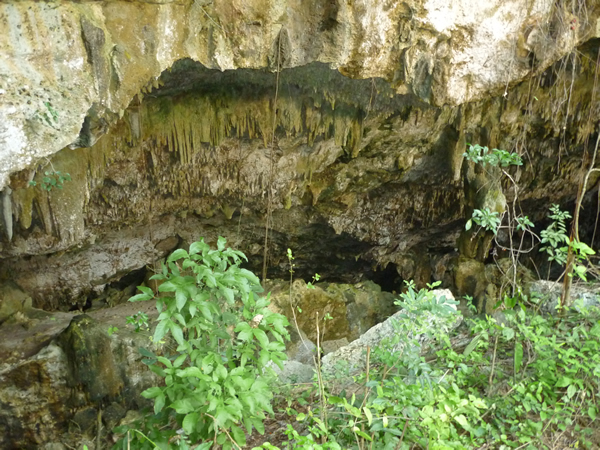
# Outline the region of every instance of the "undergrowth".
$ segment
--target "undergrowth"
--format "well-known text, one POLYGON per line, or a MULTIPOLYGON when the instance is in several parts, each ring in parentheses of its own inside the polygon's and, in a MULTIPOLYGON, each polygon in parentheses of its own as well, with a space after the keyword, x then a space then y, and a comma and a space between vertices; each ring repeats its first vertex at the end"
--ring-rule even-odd
MULTIPOLYGON (((267 449, 475 449, 479 448, 518 449, 598 448, 597 400, 600 372, 600 311, 596 310, 556 317, 533 314, 523 306, 527 298, 507 299, 501 323, 490 317, 474 317, 466 320, 459 333, 468 336, 468 344, 459 345, 447 336, 427 329, 427 323, 422 321, 403 321, 398 332, 409 348, 419 348, 411 338, 421 331, 437 337, 437 348, 424 355, 418 352, 390 351, 393 346, 389 342, 374 350, 370 367, 352 379, 363 387, 351 395, 327 393, 326 422, 321 419, 324 415, 317 405, 296 417, 305 427, 288 425, 288 440, 279 448, 265 442, 260 448, 267 449)), ((426 289, 416 294, 410 289, 402 296, 404 306, 422 316, 430 302, 426 289)), ((459 313, 448 310, 436 312, 449 317, 459 313)))
MULTIPOLYGON (((349 375, 348 370, 332 373, 321 372, 319 363, 313 388, 288 395, 287 406, 277 403, 287 413, 287 439, 273 444, 266 441, 253 449, 391 449, 474 449, 479 448, 522 449, 596 448, 600 442, 597 432, 597 399, 600 376, 600 310, 585 310, 581 304, 559 316, 541 315, 535 301, 524 296, 503 299, 503 313, 493 317, 471 315, 451 336, 444 331, 462 319, 455 303, 430 289, 418 290, 410 283, 396 302, 403 312, 395 324, 395 334, 367 352, 366 364, 363 371, 349 375)), ((152 341, 164 343, 170 332, 177 349, 155 353, 143 348, 146 364, 165 381, 142 394, 154 402, 154 412, 147 412, 143 420, 114 430, 122 436, 115 449, 243 449, 250 433, 265 433, 263 419, 281 411, 272 410, 273 393, 277 391, 270 361, 280 365, 284 360, 285 318, 268 310, 268 297, 259 297, 260 285, 253 274, 239 267, 244 254, 227 248, 222 239, 217 250, 212 250, 202 241, 171 255, 159 276, 163 282, 159 289, 165 296, 156 297, 146 288, 132 300, 156 299, 160 314, 152 341)))

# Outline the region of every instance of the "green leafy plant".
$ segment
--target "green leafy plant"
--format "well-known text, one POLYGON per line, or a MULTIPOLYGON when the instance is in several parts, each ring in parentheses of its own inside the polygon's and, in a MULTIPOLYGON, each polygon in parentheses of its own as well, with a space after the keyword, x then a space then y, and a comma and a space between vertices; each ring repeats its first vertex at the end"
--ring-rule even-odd
POLYGON ((34 117, 46 125, 51 127, 55 129, 59 129, 56 126, 58 122, 59 115, 57 110, 52 106, 50 102, 46 101, 44 104, 45 110, 38 110, 34 113, 34 117))
POLYGON ((466 159, 477 164, 482 164, 484 167, 488 164, 492 166, 509 167, 507 166, 515 165, 519 166, 523 164, 521 157, 516 153, 498 149, 493 149, 491 150, 486 146, 468 144, 468 149, 463 155, 466 159))
POLYGON ((119 331, 118 327, 114 326, 110 326, 107 331, 108 335, 111 336, 119 331))
POLYGON ((588 256, 595 254, 595 251, 586 244, 575 239, 571 241, 567 233, 566 220, 570 219, 571 215, 565 211, 561 211, 559 205, 553 204, 550 209, 550 213, 548 216, 552 221, 548 227, 540 233, 542 246, 539 251, 547 253, 549 262, 555 262, 563 266, 567 264, 567 260, 569 249, 573 252, 574 258, 576 262, 572 268, 572 273, 567 274, 569 277, 575 275, 586 281, 586 268, 582 263, 586 261, 588 256))
POLYGON ((572 217, 567 211, 561 211, 559 205, 553 204, 550 209, 550 213, 548 216, 552 221, 548 227, 540 233, 542 246, 539 251, 548 253, 548 261, 554 261, 561 265, 566 263, 568 245, 569 241, 566 225, 566 220, 572 217))
MULTIPOLYGON (((490 149, 485 146, 468 144, 467 150, 463 155, 464 158, 477 164, 481 164, 485 169, 486 165, 497 167, 519 166, 523 164, 522 158, 516 153, 498 149, 490 149)), ((484 229, 492 232, 496 234, 501 224, 502 219, 499 212, 491 211, 488 207, 481 209, 474 209, 471 219, 468 220, 465 226, 466 231, 469 231, 474 223, 484 229)), ((519 224, 522 228, 531 223, 528 218, 524 217, 519 224)))
POLYGON ((134 326, 134 331, 136 332, 145 331, 149 331, 148 315, 140 311, 134 315, 126 317, 126 324, 134 326))
MULTIPOLYGON (((65 181, 71 181, 71 177, 69 173, 64 173, 64 174, 59 171, 45 171, 40 184, 41 188, 46 191, 50 192, 53 188, 62 189, 65 181)), ((33 180, 29 182, 29 186, 37 186, 37 181, 33 180)))
POLYGON ((465 228, 468 232, 471 229, 473 221, 474 222, 481 227, 496 234, 499 227, 501 223, 500 214, 497 212, 492 212, 487 208, 482 209, 484 210, 474 209, 472 219, 467 221, 465 228))
MULTIPOLYGON (((163 281, 158 290, 167 296, 155 298, 159 315, 152 340, 157 343, 170 336, 178 346, 173 354, 156 354, 146 349, 141 350, 150 369, 164 379, 164 386, 155 386, 143 392, 143 396, 154 401, 155 416, 147 419, 145 424, 139 424, 144 435, 136 433, 130 441, 122 440, 122 448, 153 449, 150 439, 162 448, 168 448, 177 437, 179 448, 187 448, 187 442, 200 443, 197 449, 210 449, 216 444, 224 449, 239 448, 245 445, 245 435, 242 425, 249 434, 254 429, 264 433, 263 421, 266 413, 272 413, 271 400, 273 395, 271 385, 274 375, 270 363, 281 366, 286 357, 284 341, 289 338, 286 318, 267 309, 270 300, 258 294, 263 291, 258 279, 253 273, 239 266, 246 258, 243 253, 225 247, 226 240, 219 237, 216 251, 202 240, 191 244, 189 251, 178 249, 169 256, 160 273, 151 278, 163 281)), ((140 286, 140 292, 129 301, 146 301, 156 297, 150 288, 140 286)), ((118 429, 122 434, 127 429, 118 429)))
MULTIPOLYGON (((593 435, 598 417, 597 393, 600 379, 600 309, 592 309, 581 314, 569 310, 564 318, 542 316, 525 308, 532 300, 520 294, 503 299, 504 314, 502 322, 490 317, 474 317, 466 321, 466 332, 471 338, 466 346, 457 347, 444 332, 460 315, 454 308, 456 303, 425 289, 419 291, 410 282, 397 304, 403 308, 393 337, 372 350, 365 372, 353 377, 354 394, 332 393, 327 389, 329 379, 325 378, 325 406, 319 403, 295 415, 299 426, 287 425, 287 439, 281 449, 337 449, 376 450, 421 448, 438 449, 475 449, 482 448, 517 449, 552 449, 560 437, 569 437, 569 448, 597 448, 593 435)), ((280 450, 267 442, 255 449, 280 450)))

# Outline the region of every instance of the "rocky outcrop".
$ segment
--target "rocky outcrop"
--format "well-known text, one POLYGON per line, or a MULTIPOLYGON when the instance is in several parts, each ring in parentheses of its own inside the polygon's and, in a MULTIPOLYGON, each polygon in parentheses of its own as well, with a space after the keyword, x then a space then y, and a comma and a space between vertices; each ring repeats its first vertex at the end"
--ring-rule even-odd
POLYGON ((157 315, 152 304, 125 304, 114 308, 94 311, 88 315, 77 313, 50 313, 30 308, 16 312, 0 325, 0 406, 0 448, 35 449, 52 442, 79 443, 84 434, 95 436, 98 422, 109 429, 115 426, 127 409, 139 408, 147 403, 140 395, 141 391, 157 383, 158 379, 142 362, 138 347, 151 348, 149 337, 126 329, 123 317, 137 313, 140 308, 154 319, 157 315), (119 330, 109 338, 107 328, 118 325, 119 330))
MULTIPOLYGON (((354 373, 366 370, 369 350, 378 348, 384 349, 393 353, 398 353, 400 358, 407 345, 417 345, 416 351, 421 351, 421 345, 428 345, 433 337, 431 330, 442 334, 450 331, 458 326, 462 321, 462 316, 458 314, 447 317, 443 317, 426 309, 417 313, 421 315, 418 322, 421 326, 416 328, 407 323, 407 319, 400 316, 408 314, 405 310, 398 311, 393 316, 369 329, 356 340, 324 356, 322 360, 322 367, 324 372, 334 374, 340 366, 354 373), (393 340, 396 336, 401 336, 398 342, 393 340)), ((435 303, 442 304, 455 301, 453 294, 448 289, 438 289, 426 294, 435 303)), ((454 303, 447 306, 456 312, 457 308, 454 303)))
POLYGON ((32 297, 34 306, 49 309, 83 307, 133 270, 141 276, 172 248, 203 236, 211 243, 220 235, 249 255, 251 268, 261 272, 266 222, 269 226, 267 277, 283 277, 287 272, 285 252, 289 246, 298 254, 297 273, 308 279, 315 271, 330 279, 355 283, 363 276, 398 290, 403 279, 415 279, 421 285, 435 279, 452 288, 457 255, 482 262, 488 257, 490 239, 479 239, 461 230, 473 210, 493 200, 498 208, 517 197, 531 220, 543 219, 548 204, 573 201, 597 130, 598 98, 594 85, 598 40, 598 11, 594 4, 571 9, 561 2, 488 1, 481 9, 468 2, 354 2, 350 3, 195 1, 61 3, 56 8, 40 2, 17 2, 0 5, 0 19, 10 32, 0 37, 0 116, 0 185, 6 185, 1 197, 0 278, 14 281, 32 297), (461 158, 467 141, 523 154, 526 164, 509 172, 519 187, 506 185, 461 158), (56 173, 69 174, 70 181, 60 181, 56 173))
MULTIPOLYGON (((271 307, 286 316, 293 322, 292 328, 298 327, 302 332, 302 336, 293 337, 292 341, 301 343, 305 339, 314 343, 342 339, 355 340, 369 329, 389 317, 397 309, 394 305, 395 296, 388 292, 382 292, 381 287, 370 281, 367 281, 353 285, 334 283, 318 283, 310 288, 303 280, 299 279, 291 284, 284 282, 268 283, 266 288, 270 291, 271 307)), ((303 358, 297 358, 292 355, 292 359, 296 359, 301 362, 308 362, 303 358)), ((300 353, 303 354, 301 345, 300 353)))
POLYGON ((443 0, 413 1, 326 1, 288 2, 283 0, 153 1, 110 1, 104 2, 63 2, 59 5, 30 1, 3 2, 0 8, 0 22, 5 31, 0 38, 0 187, 6 186, 9 174, 30 167, 67 145, 89 147, 121 116, 135 95, 159 86, 161 73, 182 58, 191 58, 207 67, 222 70, 254 68, 300 67, 318 60, 352 78, 380 77, 388 80, 399 94, 411 93, 435 105, 457 105, 501 91, 532 72, 548 66, 583 41, 599 34, 594 9, 580 2, 577 10, 565 2, 510 0, 448 2, 443 0))
MULTIPOLYGON (((87 314, 44 311, 20 304, 0 325, 0 448, 34 449, 51 442, 73 443, 96 437, 103 442, 110 437, 111 430, 127 412, 152 404, 139 395, 143 390, 163 381, 144 365, 140 348, 159 354, 169 354, 171 342, 155 345, 149 340, 153 330, 134 331, 133 327, 125 324, 125 317, 141 312, 147 314, 151 326, 158 315, 153 301, 92 308, 87 314), (98 431, 99 424, 104 430, 98 431)), ((309 334, 314 334, 315 311, 320 311, 320 342, 335 336, 351 341, 391 313, 393 296, 371 282, 354 285, 323 284, 309 290, 301 279, 292 284, 292 299, 298 320, 292 318, 289 301, 289 284, 279 280, 269 282, 273 291, 271 309, 289 313, 292 340, 287 349, 289 358, 281 375, 282 381, 289 382, 308 381, 312 378, 315 346, 298 325, 307 327, 309 334)), ((24 294, 9 284, 0 292, 11 292, 15 299, 24 294)), ((316 334, 311 338, 317 342, 316 334)))

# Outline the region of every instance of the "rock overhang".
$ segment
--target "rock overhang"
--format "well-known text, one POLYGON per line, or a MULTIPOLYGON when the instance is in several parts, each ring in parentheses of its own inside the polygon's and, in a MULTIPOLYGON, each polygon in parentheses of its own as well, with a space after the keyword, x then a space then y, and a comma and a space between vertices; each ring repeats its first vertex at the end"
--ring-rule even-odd
POLYGON ((538 54, 538 66, 546 66, 568 52, 583 39, 598 33, 592 17, 580 19, 575 30, 566 21, 573 14, 546 0, 529 3, 521 0, 486 2, 482 9, 466 1, 452 2, 442 1, 326 2, 217 0, 211 1, 188 0, 184 1, 137 2, 115 1, 86 3, 66 2, 56 5, 30 1, 0 4, 0 20, 8 31, 0 37, 0 91, 2 123, 0 127, 0 186, 5 186, 10 174, 33 165, 69 144, 81 145, 78 136, 87 115, 91 114, 110 124, 121 114, 133 97, 179 59, 190 58, 208 67, 223 70, 250 68, 296 67, 319 61, 352 78, 384 78, 399 93, 413 93, 434 105, 459 105, 503 89, 531 74, 531 68, 517 57, 518 51, 536 52, 535 44, 519 51, 519 35, 552 19, 561 26, 544 46, 553 50, 538 54))

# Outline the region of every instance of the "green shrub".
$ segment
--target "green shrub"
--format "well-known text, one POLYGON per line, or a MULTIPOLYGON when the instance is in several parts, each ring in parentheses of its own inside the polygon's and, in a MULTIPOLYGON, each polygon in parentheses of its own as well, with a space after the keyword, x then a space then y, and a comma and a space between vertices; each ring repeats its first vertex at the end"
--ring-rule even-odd
MULTIPOLYGON (((245 434, 242 425, 249 434, 254 429, 264 433, 263 419, 266 413, 272 413, 272 380, 275 375, 270 366, 271 361, 280 366, 286 358, 284 340, 289 338, 286 318, 267 309, 269 299, 258 295, 262 290, 258 278, 251 272, 239 266, 245 258, 243 253, 225 247, 225 239, 219 237, 217 250, 213 250, 202 240, 191 245, 188 251, 180 249, 171 254, 162 268, 162 273, 151 278, 163 281, 158 290, 167 295, 155 298, 159 315, 153 338, 154 343, 163 342, 169 335, 177 344, 175 352, 158 355, 146 349, 141 349, 151 370, 164 379, 164 386, 155 386, 143 392, 143 396, 154 401, 154 416, 147 419, 144 424, 137 424, 138 429, 120 429, 115 431, 128 434, 116 447, 125 449, 188 448, 190 443, 202 443, 197 450, 211 448, 215 442, 224 449, 238 448, 245 445, 245 434)), ((156 297, 149 287, 140 286, 141 293, 133 297, 129 301, 146 301, 156 297)))

